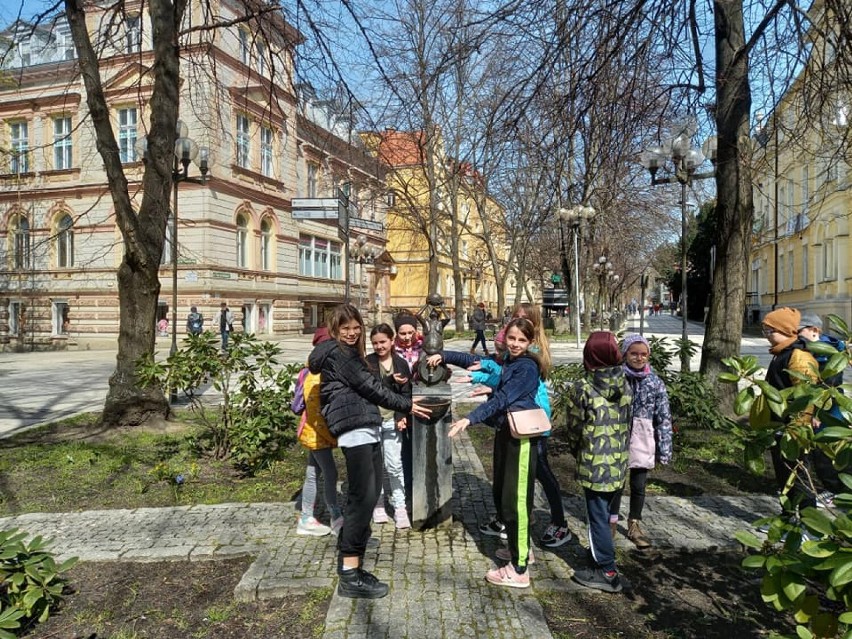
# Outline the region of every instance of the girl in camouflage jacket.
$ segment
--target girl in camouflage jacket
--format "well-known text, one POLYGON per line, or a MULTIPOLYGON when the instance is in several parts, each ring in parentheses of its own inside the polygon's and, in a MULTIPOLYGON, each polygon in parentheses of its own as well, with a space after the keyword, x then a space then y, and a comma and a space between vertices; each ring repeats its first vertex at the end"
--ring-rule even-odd
POLYGON ((568 396, 567 439, 576 459, 578 483, 583 487, 586 504, 590 551, 595 564, 593 568, 576 570, 573 579, 585 586, 609 592, 621 592, 622 584, 616 567, 614 546, 609 525, 609 516, 611 504, 622 487, 627 473, 628 457, 628 441, 632 410, 632 393, 620 363, 620 355, 614 335, 606 330, 591 333, 584 348, 583 361, 587 375, 575 383, 568 396))

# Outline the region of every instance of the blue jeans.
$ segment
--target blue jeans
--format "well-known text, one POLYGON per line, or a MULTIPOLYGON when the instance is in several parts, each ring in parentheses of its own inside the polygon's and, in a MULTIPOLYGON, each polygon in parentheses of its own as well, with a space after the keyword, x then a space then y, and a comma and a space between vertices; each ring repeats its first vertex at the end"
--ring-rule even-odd
POLYGON ((229 332, 227 331, 223 331, 222 333, 221 331, 222 349, 223 351, 227 350, 228 346, 229 332))

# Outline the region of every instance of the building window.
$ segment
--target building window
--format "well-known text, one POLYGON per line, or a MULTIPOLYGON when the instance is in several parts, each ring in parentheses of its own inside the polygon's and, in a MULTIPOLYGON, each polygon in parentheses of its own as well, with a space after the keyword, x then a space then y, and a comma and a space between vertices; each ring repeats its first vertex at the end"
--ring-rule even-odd
POLYGON ((239 45, 240 59, 242 63, 248 65, 250 61, 250 56, 249 33, 243 29, 239 29, 239 45))
POLYGON ((273 177, 273 132, 271 128, 265 127, 261 127, 261 171, 264 176, 273 177))
POLYGON ((122 163, 130 163, 136 161, 136 153, 135 146, 137 138, 137 108, 126 108, 118 110, 119 120, 119 155, 122 163))
POLYGON ((785 290, 785 285, 786 281, 785 274, 785 260, 783 259, 783 255, 779 255, 777 262, 777 267, 778 271, 777 276, 777 280, 778 290, 781 291, 785 290))
POLYGON ((142 36, 141 23, 141 16, 129 16, 126 20, 126 30, 125 53, 138 53, 141 49, 142 36))
POLYGON ((834 248, 834 238, 824 240, 823 251, 823 280, 834 280, 836 276, 834 248))
POLYGON ((13 236, 13 268, 18 269, 24 269, 29 267, 30 263, 30 258, 31 240, 29 223, 27 218, 21 215, 17 217, 11 228, 13 236))
POLYGON ((805 164, 802 168, 802 185, 801 189, 802 205, 802 213, 805 214, 808 212, 809 202, 809 166, 805 164))
POLYGON ((236 221, 237 226, 236 239, 236 258, 237 266, 241 268, 247 268, 247 249, 248 227, 246 216, 239 214, 236 221))
POLYGON ((245 168, 249 168, 250 148, 250 132, 249 119, 243 115, 237 115, 237 151, 236 162, 238 166, 245 168))
POLYGON ((260 254, 261 258, 261 269, 267 271, 271 270, 271 259, 272 233, 271 224, 268 219, 264 219, 261 224, 261 250, 260 254))
POLYGON ((809 249, 807 245, 802 247, 802 284, 803 288, 807 288, 809 285, 809 249))
POLYGON ((255 46, 257 59, 257 63, 256 67, 258 74, 262 75, 266 75, 266 50, 265 46, 262 42, 258 41, 255 46))
POLYGON ((15 122, 10 125, 10 140, 11 152, 10 167, 11 173, 21 174, 29 172, 28 137, 28 126, 27 122, 15 122))
POLYGON ((71 117, 61 117, 53 119, 53 124, 54 134, 53 138, 54 154, 54 169, 59 170, 64 170, 72 168, 72 163, 73 157, 72 152, 71 121, 71 117))
POLYGON ((68 335, 70 326, 70 309, 68 303, 64 301, 54 301, 52 305, 52 331, 53 335, 68 335))
POLYGON ((23 302, 19 301, 11 301, 8 308, 9 316, 8 326, 10 336, 20 336, 25 323, 25 306, 23 302))
POLYGON ((307 163, 307 198, 316 198, 317 196, 318 165, 311 163, 307 163))
POLYGON ((788 279, 788 290, 792 290, 795 288, 794 283, 795 265, 794 254, 792 250, 788 254, 788 267, 787 271, 788 279))
POLYGON ((74 265, 73 221, 70 215, 65 214, 61 219, 58 225, 56 237, 56 244, 57 266, 61 268, 68 268, 74 265))
POLYGON ((299 243, 299 271, 300 275, 319 278, 337 280, 342 279, 341 244, 322 238, 302 236, 299 243))
POLYGON ((22 40, 18 44, 18 51, 20 58, 22 67, 30 66, 32 62, 30 38, 25 35, 22 40))

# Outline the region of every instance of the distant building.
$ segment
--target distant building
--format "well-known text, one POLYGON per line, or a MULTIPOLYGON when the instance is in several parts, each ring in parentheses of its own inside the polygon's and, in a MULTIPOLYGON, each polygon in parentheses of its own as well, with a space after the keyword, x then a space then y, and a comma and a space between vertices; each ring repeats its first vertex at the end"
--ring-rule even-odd
MULTIPOLYGON (((371 264, 358 263, 350 274, 352 300, 387 304, 391 258, 385 251, 386 190, 382 166, 353 133, 350 118, 341 117, 332 104, 318 102, 307 87, 293 86, 295 51, 303 36, 277 14, 267 14, 264 30, 242 23, 215 31, 195 30, 182 45, 181 117, 192 140, 211 151, 207 182, 185 181, 178 186, 178 240, 175 248, 169 223, 160 276, 161 286, 158 318, 171 317, 172 257, 177 250, 178 318, 182 320, 192 305, 210 319, 223 300, 235 311, 237 329, 271 336, 310 330, 324 322, 328 309, 345 298, 345 246, 338 229, 336 197, 341 189, 349 193, 348 216, 370 221, 355 231, 371 254, 371 264), (294 200, 314 214, 294 217, 294 200)), ((122 246, 70 36, 63 19, 36 28, 19 21, 0 33, 3 81, 0 85, 0 349, 83 348, 115 342, 119 321, 116 270, 122 259, 122 246)), ((141 180, 145 168, 142 145, 149 123, 151 27, 148 13, 128 10, 125 21, 116 24, 101 54, 101 74, 132 199, 141 202, 141 180)), ((240 3, 220 2, 222 20, 239 18, 240 3)), ((191 2, 186 24, 204 23, 200 5, 191 2)), ((101 23, 96 15, 89 20, 93 34, 101 23)), ((198 168, 190 167, 190 176, 201 177, 198 168)), ((182 335, 186 322, 177 322, 182 335)))

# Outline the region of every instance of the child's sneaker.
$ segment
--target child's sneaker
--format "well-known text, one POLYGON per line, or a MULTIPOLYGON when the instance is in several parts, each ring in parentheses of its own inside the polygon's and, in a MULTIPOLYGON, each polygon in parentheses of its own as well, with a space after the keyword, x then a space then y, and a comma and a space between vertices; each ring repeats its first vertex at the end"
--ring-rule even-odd
POLYGON ((497 536, 501 539, 506 540, 507 536, 505 525, 496 518, 485 524, 480 525, 479 528, 480 533, 493 536, 497 536))
POLYGON ((617 571, 612 571, 608 574, 599 567, 587 569, 580 569, 575 571, 573 577, 574 581, 589 588, 593 588, 607 592, 616 593, 621 592, 623 587, 617 571))
POLYGON ((300 516, 297 526, 297 535, 316 536, 325 536, 331 533, 332 529, 324 525, 311 516, 300 516))
POLYGON ((405 507, 395 507, 394 517, 395 525, 397 529, 406 529, 411 528, 411 523, 409 518, 405 507))
POLYGON ((527 588, 531 585, 528 571, 521 574, 517 573, 512 565, 510 564, 488 571, 485 576, 486 580, 494 585, 518 588, 527 588))
MULTIPOLYGON (((510 552, 508 548, 500 548, 496 550, 495 555, 498 559, 505 561, 511 561, 511 556, 510 552)), ((528 554, 527 563, 528 565, 532 565, 536 562, 533 550, 531 547, 528 554)))
POLYGON ((378 524, 382 524, 391 521, 384 507, 382 506, 378 506, 374 508, 372 519, 374 523, 378 524))
POLYGON ((546 530, 540 541, 542 545, 551 548, 558 547, 571 540, 572 536, 567 526, 558 526, 554 524, 550 524, 546 530))
POLYGON ((824 509, 829 509, 834 507, 834 499, 835 495, 831 491, 823 491, 816 495, 816 504, 817 508, 824 509))

